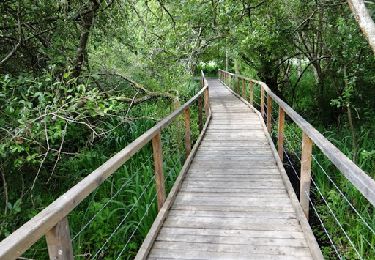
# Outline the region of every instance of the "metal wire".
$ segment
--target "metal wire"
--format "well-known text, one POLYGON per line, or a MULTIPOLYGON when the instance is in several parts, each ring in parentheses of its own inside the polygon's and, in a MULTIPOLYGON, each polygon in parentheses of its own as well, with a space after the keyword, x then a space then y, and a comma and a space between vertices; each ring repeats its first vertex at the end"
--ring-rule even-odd
MULTIPOLYGON (((350 238, 340 222, 329 205, 326 199, 323 195, 320 189, 313 179, 312 177, 311 180, 316 189, 321 197, 328 208, 331 214, 340 228, 349 242, 360 259, 362 259, 361 254, 360 256, 359 252, 350 238)), ((292 150, 292 151, 297 157, 300 161, 300 157, 292 150)), ((285 136, 285 140, 289 143, 288 139, 285 136)))
POLYGON ((140 223, 142 223, 142 222, 146 215, 148 215, 148 212, 150 208, 153 204, 156 198, 156 194, 155 194, 150 204, 148 204, 144 215, 142 217, 138 223, 136 227, 133 231, 131 235, 128 239, 125 245, 120 252, 121 253, 117 256, 116 260, 119 259, 129 243, 134 236, 136 231, 139 229, 140 223))
POLYGON ((340 222, 339 221, 333 211, 329 205, 327 201, 320 190, 320 189, 313 179, 311 177, 311 180, 313 184, 316 188, 316 189, 322 198, 324 202, 328 208, 331 214, 342 231, 349 242, 360 259, 363 259, 359 253, 359 252, 355 246, 353 242, 350 238, 340 222))
MULTIPOLYGON (((108 237, 104 243, 95 254, 92 259, 95 259, 98 255, 104 248, 107 244, 112 238, 117 231, 118 231, 121 226, 125 221, 130 214, 134 209, 137 204, 135 202, 131 208, 120 222, 116 227, 109 237, 108 237)), ((151 179, 147 185, 143 190, 141 194, 137 199, 137 201, 145 194, 146 190, 148 190, 149 187, 153 181, 153 178, 151 178, 151 179)))
MULTIPOLYGON (((319 162, 313 154, 312 157, 313 159, 322 171, 324 174, 329 180, 340 194, 349 205, 356 214, 361 220, 366 227, 371 231, 373 235, 375 235, 375 231, 367 222, 354 206, 345 195, 343 192, 337 185, 333 180, 328 174, 321 164, 319 162)), ((301 141, 298 137, 299 136, 295 135, 292 131, 293 136, 298 140, 301 141)), ((373 246, 365 239, 369 245, 374 250, 373 246)))
POLYGON ((111 196, 111 197, 97 212, 81 229, 72 239, 73 242, 94 220, 102 211, 109 203, 113 201, 113 200, 130 182, 133 178, 136 175, 132 175, 128 180, 129 181, 124 182, 124 183, 115 194, 111 196))
POLYGON ((300 177, 299 177, 297 172, 294 167, 293 164, 290 159, 288 155, 285 150, 286 149, 283 149, 284 153, 286 156, 290 164, 289 164, 292 168, 295 174, 298 179, 299 181, 300 179, 300 177))
POLYGON ((357 210, 353 205, 348 199, 342 191, 336 184, 328 174, 319 162, 315 157, 316 156, 312 155, 313 159, 321 169, 325 175, 330 181, 342 196, 349 205, 353 210, 359 217, 368 229, 375 235, 375 231, 374 230, 366 221, 357 210))
POLYGON ((323 229, 327 236, 336 254, 339 258, 339 259, 343 259, 341 255, 338 251, 330 235, 323 222, 321 217, 318 212, 315 206, 308 193, 305 191, 306 194, 311 204, 316 216, 317 216, 323 229))

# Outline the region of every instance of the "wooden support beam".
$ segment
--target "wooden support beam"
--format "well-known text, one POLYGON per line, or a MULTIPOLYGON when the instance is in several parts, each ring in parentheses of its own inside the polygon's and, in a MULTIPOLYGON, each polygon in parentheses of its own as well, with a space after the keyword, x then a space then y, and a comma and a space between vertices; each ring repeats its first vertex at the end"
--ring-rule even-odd
POLYGON ((208 116, 209 112, 209 92, 208 87, 204 92, 204 107, 206 116, 208 116))
POLYGON ((236 77, 236 81, 237 89, 237 93, 240 95, 241 94, 240 89, 240 79, 237 75, 236 77))
POLYGON ((271 134, 272 130, 272 99, 268 94, 267 97, 267 129, 270 134, 271 134))
POLYGON ((283 162, 283 151, 284 133, 284 127, 285 115, 285 111, 281 108, 283 107, 279 107, 278 122, 278 152, 281 162, 283 162))
POLYGON ((260 102, 261 110, 261 115, 264 120, 265 111, 264 108, 264 89, 262 85, 261 86, 261 95, 260 100, 261 98, 260 102))
POLYGON ((312 141, 308 136, 308 135, 303 132, 302 139, 302 155, 301 159, 300 188, 300 200, 301 206, 307 219, 308 219, 309 213, 309 198, 310 194, 311 176, 311 165, 312 147, 313 143, 312 141))
POLYGON ((157 196, 158 212, 162 207, 166 198, 166 194, 165 187, 163 171, 163 156, 160 131, 153 137, 152 141, 153 153, 155 172, 155 176, 156 188, 157 196))
POLYGON ((246 97, 245 84, 245 80, 246 79, 242 78, 242 97, 245 98, 246 97))
POLYGON ((70 236, 70 231, 68 221, 66 217, 65 217, 57 223, 51 230, 47 232, 45 236, 46 238, 49 256, 50 260, 70 260, 74 259, 73 256, 73 251, 72 244, 70 236))
POLYGON ((251 80, 249 83, 249 101, 250 105, 254 106, 253 105, 254 91, 254 84, 251 80))
POLYGON ((191 138, 190 121, 190 111, 188 107, 184 110, 185 132, 185 147, 186 157, 187 159, 191 151, 191 138))
POLYGON ((202 104, 202 96, 199 96, 197 101, 198 103, 198 126, 199 132, 201 132, 203 128, 203 116, 202 111, 203 113, 202 104))

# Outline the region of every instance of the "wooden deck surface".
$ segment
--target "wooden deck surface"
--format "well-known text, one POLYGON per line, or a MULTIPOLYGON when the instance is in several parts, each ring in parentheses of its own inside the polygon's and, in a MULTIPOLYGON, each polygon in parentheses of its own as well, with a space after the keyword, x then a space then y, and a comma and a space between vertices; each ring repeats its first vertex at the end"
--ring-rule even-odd
POLYGON ((292 198, 283 177, 263 125, 259 116, 235 96, 217 80, 209 80, 212 115, 212 119, 179 191, 150 251, 147 259, 312 259, 312 251, 309 240, 312 234, 307 234, 292 198))

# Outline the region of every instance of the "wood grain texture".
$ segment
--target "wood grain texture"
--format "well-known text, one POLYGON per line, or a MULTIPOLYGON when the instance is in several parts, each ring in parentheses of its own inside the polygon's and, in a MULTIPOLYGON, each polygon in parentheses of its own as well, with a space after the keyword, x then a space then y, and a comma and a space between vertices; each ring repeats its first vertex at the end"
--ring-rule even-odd
POLYGON ((268 94, 267 97, 267 129, 270 134, 272 130, 272 99, 268 94))
POLYGON ((58 222, 56 226, 46 233, 46 239, 48 250, 50 260, 74 260, 73 253, 72 242, 71 242, 69 225, 66 216, 60 222, 58 222))
POLYGON ((159 132, 152 140, 153 154, 155 173, 155 181, 156 185, 157 201, 158 209, 159 211, 162 207, 166 198, 165 186, 165 182, 163 172, 163 154, 161 140, 161 136, 159 132))
POLYGON ((303 132, 302 139, 302 151, 301 162, 300 185, 300 200, 301 206, 307 219, 308 219, 309 213, 309 201, 311 181, 311 168, 312 150, 312 146, 313 144, 311 139, 304 133, 303 132))

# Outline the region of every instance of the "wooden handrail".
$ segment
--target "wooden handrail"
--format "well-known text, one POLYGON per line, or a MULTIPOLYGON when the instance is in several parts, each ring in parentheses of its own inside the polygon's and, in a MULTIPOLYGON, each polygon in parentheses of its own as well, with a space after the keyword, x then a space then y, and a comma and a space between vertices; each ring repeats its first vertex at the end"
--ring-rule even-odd
POLYGON ((323 153, 340 171, 361 193, 374 207, 375 205, 375 181, 370 177, 361 169, 336 147, 319 132, 309 123, 287 104, 276 95, 271 90, 266 83, 224 71, 225 70, 219 70, 219 75, 222 80, 228 76, 235 76, 251 83, 260 85, 261 87, 279 106, 301 129, 323 153))
MULTIPOLYGON (((161 130, 167 127, 175 119, 192 105, 199 98, 204 95, 205 99, 204 101, 207 106, 207 113, 210 113, 209 109, 208 90, 208 84, 203 72, 201 72, 202 78, 202 87, 198 93, 188 101, 169 115, 163 119, 123 149, 108 160, 102 165, 74 186, 14 232, 10 235, 0 242, 0 259, 14 259, 20 256, 29 248, 43 236, 60 225, 61 220, 66 227, 67 225, 66 216, 85 198, 129 159, 154 138, 155 149, 158 149, 157 136, 160 136, 161 130)), ((158 196, 158 205, 160 209, 164 200, 162 192, 160 190, 160 200, 158 196)), ((160 156, 156 157, 159 162, 156 171, 160 171, 160 156)), ((50 239, 50 241, 55 241, 59 239, 50 239)), ((71 259, 68 255, 66 259, 71 259)), ((72 255, 70 251, 69 255, 72 255)))

